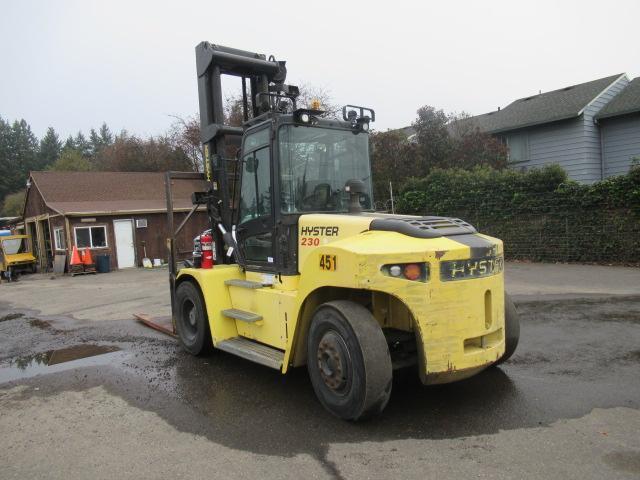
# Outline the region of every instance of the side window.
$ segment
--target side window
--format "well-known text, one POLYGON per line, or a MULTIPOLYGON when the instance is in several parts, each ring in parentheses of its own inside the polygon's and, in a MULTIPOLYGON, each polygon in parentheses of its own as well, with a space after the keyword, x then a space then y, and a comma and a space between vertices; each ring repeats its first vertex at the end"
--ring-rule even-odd
POLYGON ((239 209, 239 225, 251 220, 261 217, 271 215, 272 209, 272 198, 270 161, 269 148, 267 147, 248 154, 243 158, 241 194, 239 209))
POLYGON ((271 232, 262 233, 247 237, 244 242, 244 253, 246 260, 251 261, 273 263, 272 249, 273 241, 271 232))
POLYGON ((507 137, 508 155, 508 160, 512 163, 529 161, 529 151, 528 136, 525 132, 520 134, 515 134, 507 137))
POLYGON ((251 151, 255 150, 260 147, 268 145, 269 141, 269 134, 271 130, 269 128, 265 128, 254 133, 248 134, 245 139, 243 147, 244 151, 251 151))

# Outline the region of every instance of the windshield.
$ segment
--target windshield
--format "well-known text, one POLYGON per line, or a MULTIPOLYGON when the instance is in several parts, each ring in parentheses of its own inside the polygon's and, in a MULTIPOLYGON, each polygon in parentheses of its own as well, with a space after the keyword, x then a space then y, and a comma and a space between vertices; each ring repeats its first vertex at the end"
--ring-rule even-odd
POLYGON ((24 253, 27 251, 26 246, 26 239, 22 238, 14 238, 2 240, 3 249, 5 254, 12 255, 20 253, 24 253))
POLYGON ((371 179, 368 149, 368 135, 363 133, 355 134, 351 131, 316 127, 303 127, 292 125, 286 125, 279 129, 279 150, 282 191, 281 195, 282 209, 283 213, 291 213, 316 211, 331 212, 348 212, 349 194, 343 190, 348 180, 362 180, 365 185, 365 192, 360 199, 362 209, 372 209, 371 179))

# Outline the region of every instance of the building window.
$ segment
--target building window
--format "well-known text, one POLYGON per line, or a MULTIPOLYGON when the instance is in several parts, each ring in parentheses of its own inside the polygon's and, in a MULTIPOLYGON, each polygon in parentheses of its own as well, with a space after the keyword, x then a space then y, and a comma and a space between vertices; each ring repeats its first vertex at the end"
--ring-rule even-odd
POLYGON ((508 161, 511 163, 525 162, 529 160, 529 149, 528 136, 525 132, 520 134, 510 135, 506 137, 508 149, 508 161))
POLYGON ((66 250, 66 245, 64 233, 64 229, 62 228, 55 228, 54 231, 54 239, 55 249, 58 250, 66 250))
POLYGON ((76 247, 80 248, 103 248, 107 247, 106 232, 106 226, 93 226, 91 227, 75 227, 74 230, 76 247))

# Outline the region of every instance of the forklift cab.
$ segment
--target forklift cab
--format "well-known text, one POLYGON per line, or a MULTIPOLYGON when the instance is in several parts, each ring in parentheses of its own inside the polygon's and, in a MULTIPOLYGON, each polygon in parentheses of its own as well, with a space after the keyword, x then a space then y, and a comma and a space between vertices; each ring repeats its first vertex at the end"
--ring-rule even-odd
POLYGON ((351 201, 350 182, 362 182, 363 187, 358 194, 358 203, 363 211, 373 211, 372 190, 367 132, 358 125, 352 126, 349 122, 320 118, 305 110, 299 110, 294 114, 269 118, 248 129, 242 141, 238 207, 233 223, 236 227, 236 240, 248 270, 297 274, 297 266, 287 259, 295 258, 297 245, 297 222, 300 215, 312 213, 344 214, 350 212, 351 201))

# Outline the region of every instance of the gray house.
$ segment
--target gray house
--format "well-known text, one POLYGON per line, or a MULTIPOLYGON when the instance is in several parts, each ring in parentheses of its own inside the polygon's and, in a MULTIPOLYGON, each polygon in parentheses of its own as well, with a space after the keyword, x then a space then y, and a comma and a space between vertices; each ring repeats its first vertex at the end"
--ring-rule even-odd
POLYGON ((550 164, 560 164, 572 179, 586 183, 590 183, 628 171, 633 159, 640 156, 640 77, 630 82, 626 74, 619 74, 608 77, 516 100, 504 108, 485 114, 472 117, 468 120, 481 130, 499 138, 509 146, 509 160, 512 167, 525 169, 550 164))

